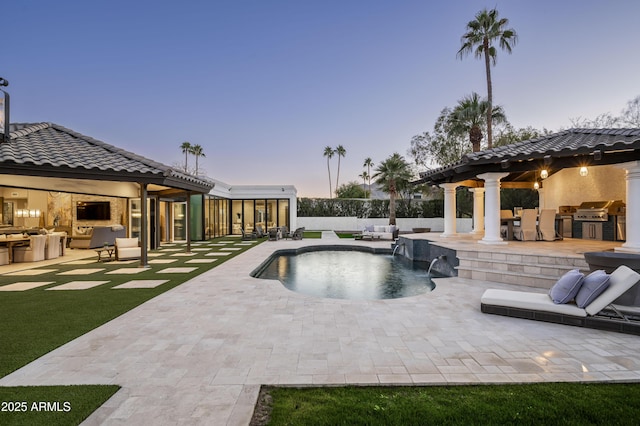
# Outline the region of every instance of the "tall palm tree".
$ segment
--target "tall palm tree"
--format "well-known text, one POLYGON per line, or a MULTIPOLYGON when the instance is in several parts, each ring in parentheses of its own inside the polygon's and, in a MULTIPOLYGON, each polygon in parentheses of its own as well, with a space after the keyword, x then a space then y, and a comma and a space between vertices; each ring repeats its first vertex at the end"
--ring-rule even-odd
POLYGON ((341 145, 340 145, 334 150, 335 154, 337 154, 338 158, 338 164, 336 182, 336 190, 339 186, 339 182, 340 166, 340 161, 341 157, 345 157, 346 153, 346 149, 341 145))
MULTIPOLYGON (((487 100, 481 98, 477 93, 473 92, 472 94, 458 101, 458 105, 453 110, 449 116, 449 123, 451 131, 459 135, 468 134, 474 152, 480 151, 480 144, 483 137, 483 133, 482 129, 487 123, 487 111, 489 108, 489 104, 487 100)), ((495 106, 491 115, 493 121, 497 123, 505 122, 507 119, 501 106, 495 106)))
POLYGON ((365 193, 365 197, 367 197, 367 195, 368 191, 364 188, 366 188, 367 179, 370 179, 370 177, 367 171, 363 171, 358 177, 362 178, 363 180, 363 189, 365 193))
POLYGON ((389 215, 389 225, 396 225, 396 208, 395 204, 397 195, 399 189, 406 186, 411 178, 411 173, 410 166, 402 156, 397 153, 395 153, 378 165, 373 176, 377 184, 381 186, 382 190, 390 194, 389 215))
POLYGON ((493 103, 491 73, 490 69, 491 61, 495 66, 497 58, 497 48, 493 45, 496 40, 500 47, 510 53, 517 42, 518 37, 514 29, 505 27, 508 25, 508 19, 498 17, 498 12, 495 8, 490 10, 484 9, 477 13, 474 20, 468 22, 466 27, 467 31, 461 38, 462 45, 457 54, 460 59, 473 52, 476 58, 482 58, 484 55, 486 72, 488 108, 486 112, 487 116, 487 138, 488 148, 492 149, 492 107, 493 103))
POLYGON ((326 146, 324 150, 323 156, 327 157, 327 164, 329 180, 330 192, 330 198, 332 198, 332 193, 333 195, 332 188, 331 180, 330 165, 330 160, 333 156, 334 154, 334 150, 330 146, 326 146))
POLYGON ((368 167, 367 168, 368 179, 369 189, 369 195, 371 195, 371 167, 373 167, 374 163, 373 163, 371 158, 369 157, 367 157, 364 161, 363 167, 364 166, 368 167))
POLYGON ((193 145, 191 149, 191 153, 195 156, 196 165, 195 174, 197 176, 199 172, 199 170, 198 161, 199 157, 206 157, 206 156, 201 145, 197 144, 193 145))
POLYGON ((184 171, 188 173, 188 154, 190 154, 192 149, 192 145, 188 141, 184 141, 180 146, 181 149, 183 154, 185 154, 185 162, 184 171))

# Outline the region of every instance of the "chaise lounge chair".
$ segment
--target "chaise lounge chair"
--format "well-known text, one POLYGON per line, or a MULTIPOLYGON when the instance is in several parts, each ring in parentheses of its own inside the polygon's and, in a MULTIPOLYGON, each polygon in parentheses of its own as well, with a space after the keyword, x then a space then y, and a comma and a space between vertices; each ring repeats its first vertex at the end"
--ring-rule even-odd
POLYGON ((636 315, 623 312, 626 308, 612 303, 640 280, 640 274, 621 264, 609 277, 609 286, 598 296, 583 308, 571 303, 554 303, 548 294, 494 289, 487 289, 481 297, 481 312, 486 313, 571 325, 640 335, 640 319, 637 315, 637 309, 630 308, 636 315))

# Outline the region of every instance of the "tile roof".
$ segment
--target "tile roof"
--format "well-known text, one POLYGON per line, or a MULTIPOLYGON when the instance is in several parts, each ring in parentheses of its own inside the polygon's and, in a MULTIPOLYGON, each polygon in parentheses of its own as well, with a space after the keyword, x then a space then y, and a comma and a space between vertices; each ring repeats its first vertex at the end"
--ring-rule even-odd
POLYGON ((11 174, 11 168, 27 167, 45 170, 54 168, 67 170, 71 173, 86 173, 89 178, 101 178, 111 180, 139 181, 145 183, 165 184, 169 180, 172 187, 192 190, 198 188, 207 193, 213 186, 213 182, 177 171, 168 166, 76 132, 54 123, 11 123, 10 142, 0 143, 0 161, 4 174, 11 174))
POLYGON ((466 154, 458 162, 438 168, 420 173, 420 179, 414 183, 430 182, 435 184, 449 181, 453 182, 470 178, 476 174, 491 171, 501 172, 510 171, 505 165, 518 162, 529 163, 533 160, 551 159, 560 165, 563 161, 573 161, 580 156, 593 158, 594 151, 599 151, 603 158, 607 157, 598 164, 611 164, 640 159, 640 129, 622 129, 571 129, 548 135, 487 150, 466 154), (632 155, 626 157, 606 155, 622 151, 628 152, 633 151, 632 155))

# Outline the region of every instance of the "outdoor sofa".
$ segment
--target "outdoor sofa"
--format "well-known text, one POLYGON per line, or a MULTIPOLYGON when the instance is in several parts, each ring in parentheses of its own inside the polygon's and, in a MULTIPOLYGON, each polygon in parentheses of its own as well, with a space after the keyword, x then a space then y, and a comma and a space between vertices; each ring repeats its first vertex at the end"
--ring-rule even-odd
POLYGON ((69 245, 70 248, 76 248, 89 249, 102 247, 106 244, 113 247, 116 238, 122 238, 126 237, 126 228, 121 225, 110 225, 108 226, 94 226, 86 235, 80 235, 74 234, 69 245))
MULTIPOLYGON (((587 301, 586 307, 579 307, 574 301, 575 295, 567 294, 564 303, 552 300, 551 294, 554 288, 550 289, 550 294, 494 289, 487 289, 481 297, 481 312, 520 318, 536 320, 640 335, 640 320, 638 308, 616 305, 612 303, 640 280, 640 275, 625 265, 621 265, 608 276, 608 286, 598 295, 594 292, 592 298, 583 299, 587 301)), ((560 284, 562 280, 568 277, 570 273, 566 273, 556 284, 560 284)), ((591 274, 599 273, 601 277, 607 274, 603 271, 596 271, 591 274)), ((581 291, 575 287, 571 290, 581 291)), ((575 274, 576 271, 569 271, 575 274)))
POLYGON ((362 238, 379 239, 385 239, 394 240, 398 237, 399 231, 398 227, 394 225, 381 226, 375 225, 366 226, 362 233, 362 238))

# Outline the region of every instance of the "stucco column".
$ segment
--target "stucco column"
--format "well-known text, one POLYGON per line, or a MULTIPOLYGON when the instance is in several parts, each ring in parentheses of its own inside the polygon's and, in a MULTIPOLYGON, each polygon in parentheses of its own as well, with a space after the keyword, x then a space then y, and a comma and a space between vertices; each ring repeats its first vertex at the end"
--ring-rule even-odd
POLYGON ((538 192, 539 202, 539 209, 540 211, 545 208, 546 204, 545 195, 545 191, 543 187, 541 187, 536 191, 538 192))
POLYGON ((469 191, 473 193, 473 229, 471 234, 476 235, 480 235, 484 234, 484 200, 485 188, 469 188, 469 191))
POLYGON ((640 253, 640 224, 636 221, 640 216, 640 161, 635 161, 622 165, 626 171, 625 182, 626 180, 626 242, 620 248, 616 248, 615 251, 636 253, 640 253))
POLYGON ((501 237, 500 232, 500 180, 510 174, 508 173, 485 173, 477 176, 479 179, 483 179, 485 183, 485 236, 478 242, 485 244, 507 244, 501 237))
POLYGON ((443 184, 438 185, 444 189, 444 232, 439 236, 444 237, 453 237, 457 236, 456 227, 456 189, 459 184, 453 183, 443 183, 443 184))

